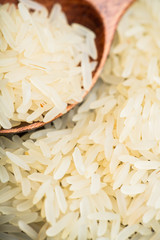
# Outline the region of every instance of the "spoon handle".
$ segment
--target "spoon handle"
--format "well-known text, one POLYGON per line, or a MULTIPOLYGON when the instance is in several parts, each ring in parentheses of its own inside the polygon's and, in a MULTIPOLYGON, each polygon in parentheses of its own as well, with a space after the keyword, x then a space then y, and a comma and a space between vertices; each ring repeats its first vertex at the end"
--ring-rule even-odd
POLYGON ((101 16, 103 23, 105 27, 105 37, 107 45, 107 52, 109 51, 113 38, 117 25, 121 17, 125 11, 134 1, 135 0, 87 0, 93 7, 97 9, 101 16))

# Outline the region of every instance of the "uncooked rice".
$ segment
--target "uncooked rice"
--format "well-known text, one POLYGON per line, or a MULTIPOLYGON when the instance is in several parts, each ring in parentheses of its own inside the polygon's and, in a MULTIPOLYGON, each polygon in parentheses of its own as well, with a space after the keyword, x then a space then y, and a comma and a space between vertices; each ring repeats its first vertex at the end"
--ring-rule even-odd
POLYGON ((30 0, 19 0, 17 8, 12 4, 8 4, 0 5, 0 128, 9 129, 20 124, 22 122, 32 123, 34 121, 41 121, 48 122, 61 113, 65 113, 68 105, 82 101, 85 93, 91 88, 92 80, 92 73, 96 67, 97 51, 95 43, 95 34, 87 28, 76 23, 69 24, 65 15, 62 11, 59 4, 54 5, 50 13, 45 7, 38 3, 30 0))
MULTIPOLYGON (((62 239, 71 240, 160 240, 160 130, 159 126, 160 120, 160 74, 159 70, 160 40, 160 19, 159 14, 160 4, 159 0, 137 0, 127 12, 120 23, 104 70, 98 82, 83 104, 41 130, 21 136, 14 136, 10 139, 3 136, 0 137, 0 239, 7 240, 58 240, 62 239)), ((81 35, 86 30, 81 29, 81 35)))

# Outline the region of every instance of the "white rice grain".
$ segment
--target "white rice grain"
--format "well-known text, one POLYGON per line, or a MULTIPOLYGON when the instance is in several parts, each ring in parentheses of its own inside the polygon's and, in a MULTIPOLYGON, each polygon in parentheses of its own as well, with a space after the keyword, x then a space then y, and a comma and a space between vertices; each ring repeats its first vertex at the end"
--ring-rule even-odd
POLYGON ((30 170, 30 167, 27 165, 29 164, 27 164, 16 155, 10 152, 6 152, 7 157, 15 164, 25 170, 28 171, 30 170))
POLYGON ((2 183, 5 183, 9 181, 9 176, 7 171, 5 167, 4 166, 0 166, 0 179, 2 183))
POLYGON ((138 230, 139 226, 137 223, 136 225, 130 226, 128 226, 122 230, 121 230, 119 234, 117 235, 116 240, 123 240, 121 239, 125 240, 129 237, 135 232, 138 230))
POLYGON ((141 193, 143 193, 145 191, 146 185, 144 184, 136 184, 134 185, 123 185, 121 188, 122 193, 126 195, 135 195, 141 193))
POLYGON ((56 196, 57 198, 58 204, 62 212, 65 213, 67 208, 67 204, 62 188, 60 186, 56 186, 55 189, 56 196))
POLYGON ((63 217, 52 227, 48 228, 47 233, 46 231, 47 235, 48 236, 52 236, 52 237, 56 235, 60 232, 71 223, 72 220, 74 215, 73 213, 69 213, 67 214, 63 217))
POLYGON ((24 232, 30 237, 32 238, 30 239, 37 239, 37 233, 34 229, 24 222, 20 220, 18 223, 19 228, 24 232))
POLYGON ((75 165, 75 166, 77 170, 80 175, 83 175, 85 171, 85 165, 84 167, 82 156, 80 151, 78 147, 77 146, 74 150, 73 154, 73 158, 75 165))
POLYGON ((62 178, 66 173, 69 167, 71 162, 71 158, 69 157, 65 157, 67 158, 62 159, 62 161, 58 168, 57 169, 54 174, 54 179, 58 180, 62 178))

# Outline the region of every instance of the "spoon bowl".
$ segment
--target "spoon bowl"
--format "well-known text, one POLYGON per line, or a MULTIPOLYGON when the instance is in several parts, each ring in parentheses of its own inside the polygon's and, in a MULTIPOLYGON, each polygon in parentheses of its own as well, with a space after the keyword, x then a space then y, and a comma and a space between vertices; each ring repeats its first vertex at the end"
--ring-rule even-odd
MULTIPOLYGON (((96 69, 93 73, 92 80, 92 84, 89 90, 84 92, 83 99, 95 84, 97 80, 104 65, 107 56, 109 52, 115 31, 118 23, 121 17, 125 12, 130 5, 135 1, 133 0, 35 0, 38 2, 46 6, 49 11, 52 9, 53 4, 57 3, 61 4, 62 8, 68 19, 69 23, 79 23, 87 27, 96 33, 96 45, 98 52, 98 60, 97 58, 98 63, 96 69)), ((49 122, 36 122, 29 124, 24 122, 20 125, 10 129, 0 129, 0 134, 18 133, 26 131, 35 129, 43 126, 49 122)), ((18 2, 15 0, 0 0, 0 4, 11 3, 17 4, 18 2)), ((78 102, 68 105, 66 111, 67 112, 77 105, 78 103, 78 102)), ((50 121, 52 121, 59 117, 60 117, 64 114, 60 114, 50 121)))

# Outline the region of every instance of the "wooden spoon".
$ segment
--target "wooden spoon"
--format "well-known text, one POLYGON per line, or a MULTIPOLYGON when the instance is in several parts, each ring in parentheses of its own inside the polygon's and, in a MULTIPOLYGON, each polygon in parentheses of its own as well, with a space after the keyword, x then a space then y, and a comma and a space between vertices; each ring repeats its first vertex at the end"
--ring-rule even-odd
MULTIPOLYGON (((64 12, 66 13, 69 23, 75 22, 83 25, 89 28, 95 32, 96 36, 96 44, 98 51, 98 65, 96 69, 93 74, 93 79, 91 88, 85 92, 84 97, 87 95, 96 82, 104 65, 107 56, 109 52, 115 31, 118 23, 121 17, 134 0, 35 0, 38 2, 46 6, 50 11, 54 3, 60 3, 64 12)), ((19 126, 15 127, 11 129, 0 129, 0 134, 13 133, 18 133, 30 130, 32 130, 43 126, 47 123, 41 122, 30 123, 32 124, 23 123, 19 126)), ((17 4, 17 0, 0 0, 0 5, 8 2, 17 4)), ((79 103, 74 103, 76 104, 68 105, 67 110, 68 111, 79 103)), ((63 115, 59 114, 56 118, 52 119, 53 120, 63 115)))

